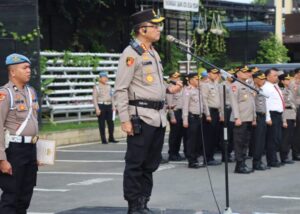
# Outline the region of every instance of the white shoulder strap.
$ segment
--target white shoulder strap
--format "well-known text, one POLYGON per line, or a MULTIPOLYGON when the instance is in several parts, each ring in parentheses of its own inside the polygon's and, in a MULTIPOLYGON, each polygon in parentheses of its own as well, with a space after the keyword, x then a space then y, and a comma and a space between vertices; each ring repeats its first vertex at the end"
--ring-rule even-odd
POLYGON ((14 101, 12 93, 10 89, 11 88, 6 88, 10 96, 10 110, 14 109, 13 108, 14 101))
POLYGON ((26 118, 16 132, 17 137, 18 136, 22 133, 26 126, 32 113, 32 94, 30 89, 27 85, 26 87, 28 91, 29 97, 29 99, 30 105, 28 114, 26 118))

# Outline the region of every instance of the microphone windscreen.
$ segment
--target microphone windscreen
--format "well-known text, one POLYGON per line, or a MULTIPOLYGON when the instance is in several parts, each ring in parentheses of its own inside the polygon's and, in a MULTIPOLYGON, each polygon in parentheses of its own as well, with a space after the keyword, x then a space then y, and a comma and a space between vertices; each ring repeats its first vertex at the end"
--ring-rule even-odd
POLYGON ((167 35, 166 40, 170 42, 174 42, 176 40, 175 37, 174 37, 171 35, 167 35))

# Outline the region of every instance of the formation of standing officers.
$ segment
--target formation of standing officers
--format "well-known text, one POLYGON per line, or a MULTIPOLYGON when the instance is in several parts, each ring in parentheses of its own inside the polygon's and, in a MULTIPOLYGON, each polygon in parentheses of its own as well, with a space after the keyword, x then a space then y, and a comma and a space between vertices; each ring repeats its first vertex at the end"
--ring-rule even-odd
MULTIPOLYGON (((209 78, 202 78, 196 73, 190 73, 184 77, 185 87, 179 92, 175 94, 168 94, 166 99, 170 125, 169 148, 169 161, 180 161, 187 158, 189 168, 199 168, 206 165, 218 165, 225 160, 223 137, 223 127, 225 122, 227 126, 228 146, 228 162, 236 162, 234 173, 247 174, 259 170, 266 170, 272 167, 280 167, 286 164, 292 164, 296 161, 300 161, 300 112, 299 108, 300 102, 300 68, 294 70, 292 75, 285 71, 280 71, 275 68, 262 71, 255 67, 240 66, 227 72, 235 76, 239 81, 235 81, 229 75, 225 80, 221 75, 219 70, 214 68, 207 71, 209 78), (240 81, 249 85, 264 93, 258 93, 239 82, 240 81), (221 151, 222 159, 218 160, 214 157, 217 150, 221 151), (247 166, 246 159, 252 158, 252 166, 247 166), (179 153, 182 141, 184 156, 179 153), (201 156, 203 157, 203 164, 198 161, 201 156), (225 96, 223 96, 223 89, 225 85, 225 96), (264 161, 264 155, 266 155, 266 161, 264 161)), ((174 81, 181 79, 181 73, 175 72, 170 75, 170 79, 174 81)))

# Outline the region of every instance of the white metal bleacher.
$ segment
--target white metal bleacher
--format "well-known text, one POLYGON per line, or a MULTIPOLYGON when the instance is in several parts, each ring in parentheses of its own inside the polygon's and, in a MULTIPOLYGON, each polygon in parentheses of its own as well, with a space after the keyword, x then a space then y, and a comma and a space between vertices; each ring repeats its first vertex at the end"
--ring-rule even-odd
POLYGON ((97 81, 98 75, 100 71, 107 71, 109 74, 109 84, 114 85, 115 75, 120 55, 121 54, 101 53, 67 53, 71 56, 91 56, 99 58, 99 62, 98 67, 94 68, 90 66, 88 67, 75 67, 71 61, 71 66, 65 66, 63 61, 65 53, 59 52, 41 52, 41 56, 46 57, 47 61, 46 71, 41 76, 41 80, 54 79, 47 87, 47 89, 51 90, 51 93, 45 96, 43 102, 43 115, 50 118, 51 121, 59 123, 66 122, 77 122, 95 120, 94 112, 94 108, 92 100, 92 95, 93 87, 97 81))

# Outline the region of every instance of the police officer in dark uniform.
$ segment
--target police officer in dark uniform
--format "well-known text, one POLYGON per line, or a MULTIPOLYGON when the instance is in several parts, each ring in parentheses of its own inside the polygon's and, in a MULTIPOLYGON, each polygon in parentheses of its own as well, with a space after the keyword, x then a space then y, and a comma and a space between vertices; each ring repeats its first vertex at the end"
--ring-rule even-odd
POLYGON ((37 161, 36 146, 38 130, 37 112, 39 108, 38 101, 35 90, 27 84, 30 79, 31 71, 30 67, 31 61, 26 57, 19 54, 12 54, 6 57, 6 64, 8 68, 9 76, 9 82, 0 89, 0 187, 3 191, 0 202, 0 214, 25 214, 30 204, 31 199, 36 181, 38 166, 37 161))
POLYGON ((147 202, 150 200, 153 184, 153 173, 159 166, 164 139, 165 129, 167 122, 165 106, 166 92, 172 93, 176 93, 181 90, 182 86, 181 82, 176 85, 166 87, 163 78, 163 69, 160 58, 152 44, 160 39, 160 34, 162 30, 162 22, 164 18, 157 15, 152 9, 138 12, 131 16, 135 37, 127 48, 123 52, 120 58, 116 76, 115 89, 115 100, 121 123, 122 130, 127 133, 127 149, 125 157, 125 165, 123 187, 125 200, 127 200, 129 208, 127 213, 132 214, 151 213, 147 206, 147 202))
MULTIPOLYGON (((184 153, 186 157, 186 143, 187 137, 186 128, 183 127, 182 115, 183 95, 183 90, 181 90, 181 91, 175 94, 167 94, 167 99, 169 120, 170 124, 169 141, 169 161, 181 161, 185 159, 186 158, 182 157, 179 153, 182 140, 183 141, 184 153)), ((176 71, 170 74, 170 80, 175 81, 181 80, 180 79, 180 73, 176 71)))

